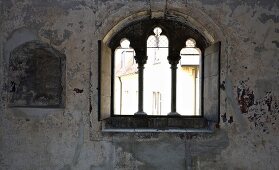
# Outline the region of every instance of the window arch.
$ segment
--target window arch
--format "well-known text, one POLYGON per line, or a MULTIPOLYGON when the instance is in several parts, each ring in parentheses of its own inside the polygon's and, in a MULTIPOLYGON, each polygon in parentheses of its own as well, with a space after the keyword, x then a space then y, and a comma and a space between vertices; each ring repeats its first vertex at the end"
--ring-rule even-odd
POLYGON ((148 37, 146 47, 147 45, 147 56, 149 56, 149 61, 148 59, 147 65, 151 65, 156 64, 163 62, 164 63, 168 63, 167 61, 169 42, 167 36, 163 35, 161 35, 162 31, 163 30, 159 27, 155 27, 153 30, 154 35, 151 35, 148 37))
MULTIPOLYGON (((170 94, 170 110, 161 115, 169 117, 178 117, 182 120, 182 116, 195 116, 202 117, 209 121, 214 121, 218 122, 219 102, 219 64, 220 42, 209 48, 209 42, 198 32, 194 29, 183 23, 178 21, 165 19, 145 19, 140 21, 135 22, 116 33, 109 43, 105 44, 99 40, 99 64, 100 68, 99 75, 100 79, 99 100, 99 119, 101 120, 112 116, 116 116, 114 109, 115 104, 114 97, 115 93, 113 89, 114 83, 113 76, 110 84, 113 90, 102 92, 102 77, 104 77, 102 70, 103 62, 107 62, 106 58, 111 58, 112 62, 115 60, 114 55, 119 43, 123 37, 129 39, 131 47, 135 50, 135 54, 134 58, 137 64, 138 84, 138 105, 136 113, 129 113, 130 115, 151 117, 153 115, 160 115, 158 111, 147 111, 145 101, 158 110, 158 102, 155 100, 161 100, 162 96, 157 91, 153 91, 148 98, 144 94, 148 89, 146 84, 153 84, 151 83, 145 83, 145 79, 150 79, 148 76, 155 72, 147 73, 149 67, 153 69, 162 62, 162 59, 166 58, 169 76, 169 77, 162 73, 160 75, 165 81, 157 86, 161 86, 167 82, 171 83, 169 90, 170 94), (195 67, 194 82, 199 85, 195 85, 196 90, 191 90, 200 97, 194 99, 196 104, 193 107, 195 111, 190 114, 181 114, 177 109, 178 100, 180 100, 177 94, 177 87, 181 84, 177 79, 177 69, 182 69, 189 62, 188 66, 195 67), (160 44, 160 38, 161 36, 168 41, 167 45, 160 44), (103 103, 109 103, 110 107, 104 106, 107 108, 102 111, 103 103), (162 48, 166 48, 167 52, 162 53, 158 52, 162 48), (206 100, 212 98, 212 102, 206 100), (192 56, 198 55, 197 59, 192 56), (189 56, 185 59, 185 54, 189 56)), ((113 65, 110 73, 114 74, 114 69, 113 65)), ((156 78, 152 76, 154 81, 156 78)))

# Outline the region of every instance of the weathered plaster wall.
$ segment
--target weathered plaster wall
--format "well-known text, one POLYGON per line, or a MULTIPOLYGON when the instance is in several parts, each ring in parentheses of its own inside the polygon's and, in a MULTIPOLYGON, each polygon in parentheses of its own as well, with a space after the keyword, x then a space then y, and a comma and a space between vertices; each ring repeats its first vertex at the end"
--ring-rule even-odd
POLYGON ((237 0, 198 0, 174 1, 142 0, 133 1, 127 0, 116 1, 84 0, 0 0, 0 74, 1 99, 0 112, 0 169, 56 169, 61 170, 80 169, 145 169, 279 169, 279 57, 279 5, 277 0, 237 0), (220 127, 212 134, 204 134, 130 133, 110 134, 100 132, 101 123, 97 121, 97 40, 103 38, 111 28, 124 18, 136 13, 150 10, 154 12, 175 11, 188 16, 188 21, 205 34, 212 36, 212 41, 222 40, 221 72, 221 104, 220 127), (24 110, 8 109, 7 104, 7 90, 9 89, 7 79, 7 69, 9 54, 12 49, 23 43, 32 40, 40 40, 51 45, 66 56, 66 88, 65 109, 50 109, 24 110))

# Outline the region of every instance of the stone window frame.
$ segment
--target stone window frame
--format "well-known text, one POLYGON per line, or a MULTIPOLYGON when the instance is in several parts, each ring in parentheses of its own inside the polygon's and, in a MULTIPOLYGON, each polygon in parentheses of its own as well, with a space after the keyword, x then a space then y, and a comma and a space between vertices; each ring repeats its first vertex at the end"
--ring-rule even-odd
MULTIPOLYGON (((209 43, 199 32, 182 22, 168 19, 146 19, 137 22, 133 22, 116 33, 109 43, 105 44, 101 39, 98 43, 99 65, 99 70, 98 93, 99 98, 98 113, 98 120, 102 122, 102 132, 181 132, 197 131, 206 132, 212 131, 213 127, 218 127, 220 111, 220 90, 219 86, 220 80, 220 63, 221 41, 214 44, 209 43), (179 62, 180 58, 180 51, 184 46, 187 39, 192 38, 196 40, 197 46, 201 51, 202 55, 202 87, 201 96, 202 100, 200 105, 202 116, 178 116, 176 113, 176 104, 172 97, 172 105, 171 114, 167 116, 156 116, 146 115, 143 111, 142 104, 139 104, 138 114, 134 115, 113 115, 113 99, 114 91, 113 93, 114 52, 119 43, 122 38, 128 38, 131 44, 131 46, 136 52, 135 59, 140 69, 145 63, 147 58, 146 56, 146 48, 145 44, 147 39, 155 27, 159 27, 163 29, 165 36, 170 37, 169 54, 169 61, 173 68, 172 74, 176 76, 174 72, 176 66, 179 62), (210 86, 214 87, 214 93, 213 93, 210 86), (210 73, 204 72, 204 70, 209 71, 210 73), (205 56, 210 59, 205 60, 205 56), (204 86, 205 82, 209 85, 204 86), (214 99, 214 101, 209 100, 214 99)), ((142 87, 140 87, 142 77, 139 75, 139 94, 142 87)), ((142 96, 139 95, 139 101, 142 101, 142 96)), ((142 74, 139 68, 139 74, 142 74)))

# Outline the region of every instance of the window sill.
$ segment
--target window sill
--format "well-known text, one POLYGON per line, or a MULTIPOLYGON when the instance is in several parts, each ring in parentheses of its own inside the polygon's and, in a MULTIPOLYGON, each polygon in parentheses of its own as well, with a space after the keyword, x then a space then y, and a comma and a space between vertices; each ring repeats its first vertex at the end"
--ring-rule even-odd
POLYGON ((111 117, 102 121, 102 132, 122 132, 133 133, 148 132, 152 133, 156 132, 163 133, 161 132, 172 133, 211 133, 214 131, 212 127, 208 121, 202 117, 160 117, 144 116, 140 117, 130 116, 117 116, 115 117, 111 117))

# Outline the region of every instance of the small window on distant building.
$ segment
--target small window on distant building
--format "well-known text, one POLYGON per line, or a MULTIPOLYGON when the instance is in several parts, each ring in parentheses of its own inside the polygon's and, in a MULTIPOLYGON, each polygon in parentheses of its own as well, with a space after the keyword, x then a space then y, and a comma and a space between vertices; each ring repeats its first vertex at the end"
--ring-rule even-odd
POLYGON ((153 104, 152 115, 161 115, 161 93, 159 92, 153 92, 153 104))

